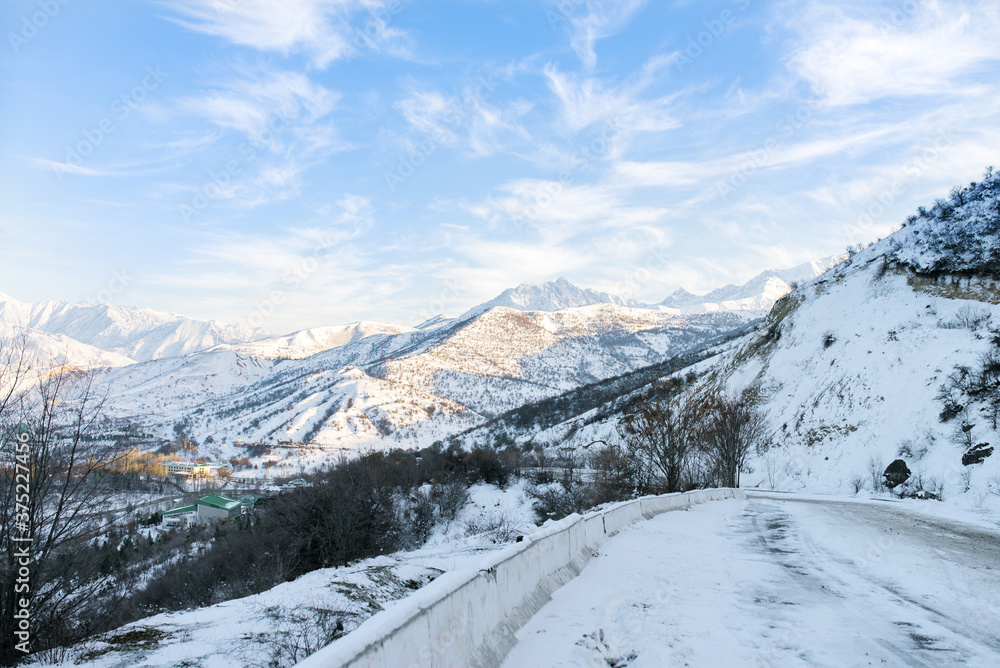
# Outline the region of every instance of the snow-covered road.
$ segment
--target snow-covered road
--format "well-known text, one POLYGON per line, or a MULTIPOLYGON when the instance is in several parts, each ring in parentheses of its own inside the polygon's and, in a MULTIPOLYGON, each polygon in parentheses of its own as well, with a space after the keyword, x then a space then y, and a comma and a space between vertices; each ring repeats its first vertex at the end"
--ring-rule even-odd
POLYGON ((761 497, 714 502, 641 522, 611 539, 578 577, 562 588, 518 633, 518 643, 503 664, 508 668, 531 666, 863 666, 1000 666, 1000 533, 973 525, 932 517, 891 502, 818 501, 761 497))

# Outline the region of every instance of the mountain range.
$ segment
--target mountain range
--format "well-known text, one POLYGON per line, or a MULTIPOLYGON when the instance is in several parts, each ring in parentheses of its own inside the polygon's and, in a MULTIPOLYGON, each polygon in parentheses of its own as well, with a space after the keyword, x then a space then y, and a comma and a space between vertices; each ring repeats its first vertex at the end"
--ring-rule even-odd
POLYGON ((0 292, 0 326, 8 330, 15 328, 27 333, 36 345, 75 366, 116 366, 193 353, 221 344, 251 341, 266 335, 262 330, 197 320, 170 313, 111 304, 94 305, 55 301, 24 303, 0 292))
POLYGON ((312 445, 315 451, 296 462, 321 461, 334 449, 422 446, 482 424, 507 411, 592 383, 632 373, 744 330, 765 315, 774 301, 793 288, 789 282, 820 273, 838 261, 837 257, 789 270, 765 272, 743 286, 730 286, 674 306, 641 304, 576 286, 563 279, 535 286, 521 285, 455 318, 441 316, 415 327, 366 322, 314 328, 277 337, 145 309, 60 303, 24 304, 5 296, 0 299, 0 320, 7 328, 25 324, 34 342, 46 341, 46 353, 67 355, 52 362, 89 367, 108 392, 107 408, 113 415, 164 441, 183 433, 209 443, 205 454, 223 457, 243 454, 236 442, 286 442, 312 445))
POLYGON ((399 334, 417 329, 424 330, 463 323, 499 306, 519 311, 549 312, 601 304, 660 311, 677 315, 716 312, 742 312, 752 317, 762 317, 776 300, 792 289, 792 284, 815 277, 841 261, 844 256, 834 256, 786 270, 768 270, 739 286, 729 285, 699 297, 681 289, 659 304, 646 304, 590 289, 577 287, 564 278, 538 285, 525 284, 505 290, 495 298, 470 309, 455 319, 442 314, 414 328, 401 325, 365 322, 319 327, 274 337, 263 330, 194 319, 167 312, 110 304, 94 305, 54 301, 24 303, 0 292, 0 327, 27 332, 39 362, 48 358, 51 364, 67 363, 79 367, 119 366, 184 355, 227 346, 233 350, 269 358, 282 357, 301 358, 375 334, 399 334))

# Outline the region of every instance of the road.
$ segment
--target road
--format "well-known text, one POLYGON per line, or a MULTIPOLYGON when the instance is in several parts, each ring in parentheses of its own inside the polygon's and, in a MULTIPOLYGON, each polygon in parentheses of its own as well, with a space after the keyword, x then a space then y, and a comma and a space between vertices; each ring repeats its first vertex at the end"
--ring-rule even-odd
POLYGON ((817 501, 790 497, 755 497, 703 504, 688 511, 671 512, 633 526, 608 542, 578 577, 563 587, 518 633, 518 643, 503 664, 506 668, 545 666, 657 667, 678 666, 1000 666, 1000 533, 974 525, 934 518, 890 502, 817 501))

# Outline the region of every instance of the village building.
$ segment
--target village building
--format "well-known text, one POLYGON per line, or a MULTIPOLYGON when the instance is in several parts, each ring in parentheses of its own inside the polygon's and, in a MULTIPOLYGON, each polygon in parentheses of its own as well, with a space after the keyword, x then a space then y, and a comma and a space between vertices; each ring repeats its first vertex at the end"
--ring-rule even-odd
POLYGON ((195 523, 216 520, 230 519, 241 514, 246 503, 216 494, 212 494, 199 499, 193 503, 168 510, 163 513, 163 526, 185 526, 195 523))
POLYGON ((197 478, 206 477, 218 474, 221 469, 227 468, 227 464, 207 462, 201 463, 174 460, 165 462, 164 465, 167 475, 174 475, 182 477, 197 478))

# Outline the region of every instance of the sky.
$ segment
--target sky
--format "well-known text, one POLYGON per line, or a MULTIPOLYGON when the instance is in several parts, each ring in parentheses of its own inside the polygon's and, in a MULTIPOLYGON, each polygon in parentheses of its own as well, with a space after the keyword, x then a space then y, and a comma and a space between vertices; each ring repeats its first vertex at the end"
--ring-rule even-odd
POLYGON ((4 0, 0 19, 0 291, 22 301, 61 300, 141 306, 281 332, 364 319, 414 325, 440 312, 455 315, 511 286, 566 278, 577 285, 656 303, 681 286, 696 293, 747 280, 764 269, 789 267, 891 234, 916 208, 1000 165, 1000 7, 995 2, 750 0, 683 1, 271 0, 4 0))

